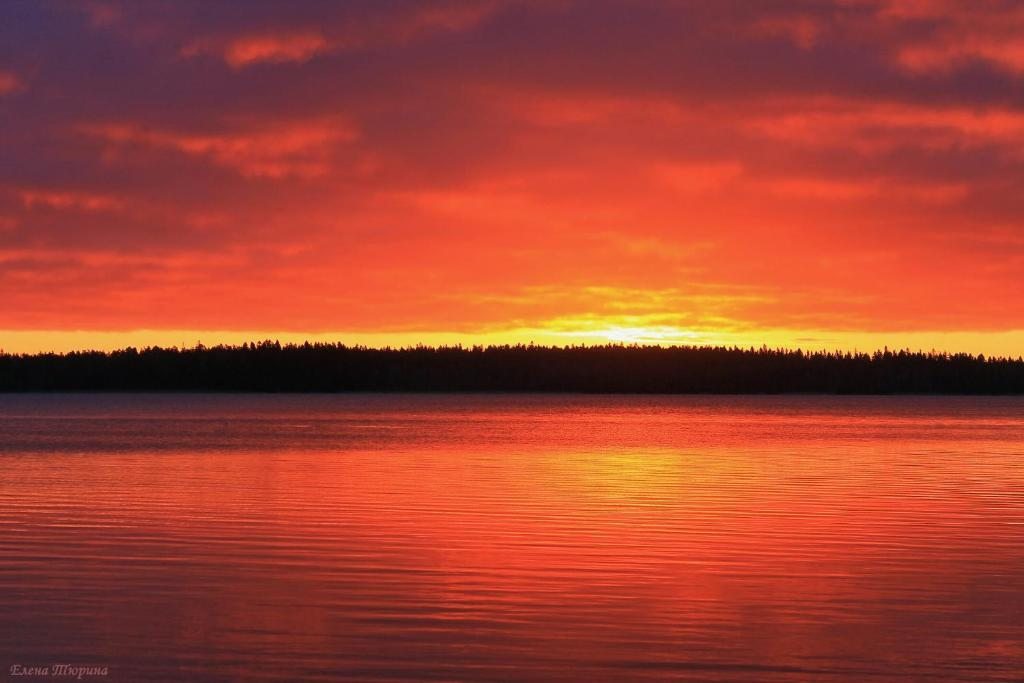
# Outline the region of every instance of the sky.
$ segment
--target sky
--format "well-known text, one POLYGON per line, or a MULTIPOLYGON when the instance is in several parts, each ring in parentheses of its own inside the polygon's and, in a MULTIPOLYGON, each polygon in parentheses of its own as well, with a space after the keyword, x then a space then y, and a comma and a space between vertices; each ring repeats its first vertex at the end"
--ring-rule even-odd
POLYGON ((388 345, 455 343, 687 343, 871 350, 882 347, 1013 355, 1024 354, 1024 5, 1001 0, 492 0, 272 2, 8 0, 0 5, 0 348, 9 352, 228 343, 268 338, 388 345))

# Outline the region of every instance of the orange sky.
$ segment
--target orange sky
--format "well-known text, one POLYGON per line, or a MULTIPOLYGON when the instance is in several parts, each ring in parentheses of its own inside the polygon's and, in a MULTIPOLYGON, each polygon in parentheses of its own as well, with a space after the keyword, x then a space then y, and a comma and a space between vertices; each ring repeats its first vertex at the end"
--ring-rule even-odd
POLYGON ((351 2, 7 3, 0 11, 0 348, 14 351, 309 338, 375 344, 529 341, 766 344, 818 348, 908 347, 1020 355, 1024 349, 1024 6, 1010 1, 886 0, 680 2, 676 0, 448 0, 351 2))

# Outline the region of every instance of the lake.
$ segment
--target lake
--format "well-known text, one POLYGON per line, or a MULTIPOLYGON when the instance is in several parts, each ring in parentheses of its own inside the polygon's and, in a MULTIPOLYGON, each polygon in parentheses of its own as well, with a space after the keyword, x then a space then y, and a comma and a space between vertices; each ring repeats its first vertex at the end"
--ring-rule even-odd
POLYGON ((0 395, 0 667, 92 666, 81 680, 128 681, 520 681, 1024 681, 1024 399, 916 397, 679 397, 516 395, 77 395, 0 395))

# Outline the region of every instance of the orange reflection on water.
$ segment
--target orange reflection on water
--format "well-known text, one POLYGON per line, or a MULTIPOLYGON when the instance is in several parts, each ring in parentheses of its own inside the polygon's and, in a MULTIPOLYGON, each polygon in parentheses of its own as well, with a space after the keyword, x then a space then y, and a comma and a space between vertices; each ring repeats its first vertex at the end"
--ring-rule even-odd
POLYGON ((1012 680, 1024 663, 1019 625, 1024 591, 1022 425, 1020 401, 759 399, 430 397, 227 397, 101 408, 79 405, 13 406, 0 429, 18 449, 5 455, 0 497, 4 653, 20 661, 105 661, 126 680, 166 680, 169 671, 196 679, 568 679, 807 680, 1012 680))

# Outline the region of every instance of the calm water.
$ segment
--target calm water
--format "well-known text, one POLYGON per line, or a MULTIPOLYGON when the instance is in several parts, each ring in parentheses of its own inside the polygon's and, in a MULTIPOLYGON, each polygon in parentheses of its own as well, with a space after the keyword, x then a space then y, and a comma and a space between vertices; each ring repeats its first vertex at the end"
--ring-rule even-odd
POLYGON ((357 680, 1024 681, 1024 400, 961 398, 691 398, 456 396, 57 396, 0 396, 0 666, 92 665, 109 667, 106 681, 357 680))

